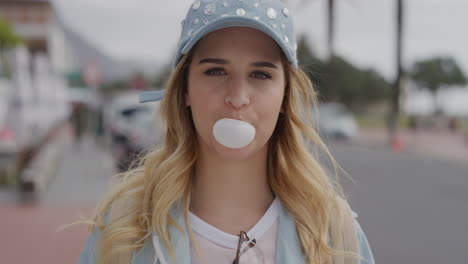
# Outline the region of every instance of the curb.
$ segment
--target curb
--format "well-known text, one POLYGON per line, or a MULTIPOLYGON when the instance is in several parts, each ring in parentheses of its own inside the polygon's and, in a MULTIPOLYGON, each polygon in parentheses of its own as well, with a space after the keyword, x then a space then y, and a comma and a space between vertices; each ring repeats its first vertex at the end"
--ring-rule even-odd
POLYGON ((67 126, 65 125, 59 127, 52 139, 42 146, 35 157, 23 171, 20 176, 20 188, 21 192, 38 194, 47 190, 48 187, 51 180, 55 174, 62 159, 64 151, 66 135, 65 133, 67 126))

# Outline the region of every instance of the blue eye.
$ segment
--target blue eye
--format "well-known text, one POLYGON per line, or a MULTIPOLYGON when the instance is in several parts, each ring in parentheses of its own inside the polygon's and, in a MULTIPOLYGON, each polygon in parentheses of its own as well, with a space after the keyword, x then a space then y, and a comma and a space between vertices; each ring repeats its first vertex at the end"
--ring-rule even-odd
POLYGON ((256 71, 252 73, 251 72, 251 77, 264 80, 269 79, 273 78, 272 77, 271 75, 260 71, 256 71))
POLYGON ((206 75, 211 76, 220 75, 224 75, 225 73, 224 69, 222 68, 212 68, 207 70, 203 73, 206 75))

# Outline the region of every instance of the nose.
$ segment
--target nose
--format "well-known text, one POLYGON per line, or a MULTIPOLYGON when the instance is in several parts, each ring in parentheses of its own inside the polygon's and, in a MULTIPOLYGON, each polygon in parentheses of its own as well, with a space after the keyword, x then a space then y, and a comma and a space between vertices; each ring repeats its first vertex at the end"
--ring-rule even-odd
POLYGON ((229 90, 225 98, 225 103, 237 110, 241 108, 250 104, 250 100, 248 90, 247 84, 241 80, 232 80, 230 85, 229 90))

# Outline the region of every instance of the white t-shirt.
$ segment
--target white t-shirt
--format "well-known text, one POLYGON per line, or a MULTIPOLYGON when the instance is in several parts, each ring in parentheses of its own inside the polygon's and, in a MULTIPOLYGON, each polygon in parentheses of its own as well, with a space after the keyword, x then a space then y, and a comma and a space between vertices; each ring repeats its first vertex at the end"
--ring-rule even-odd
MULTIPOLYGON (((197 254, 193 245, 191 245, 191 264, 232 264, 236 254, 239 238, 238 236, 226 233, 209 224, 190 212, 189 219, 195 240, 201 252, 204 262, 199 259, 197 254)), ((256 245, 243 253, 240 258, 240 264, 247 264, 275 263, 276 244, 278 228, 278 218, 280 211, 279 199, 276 197, 264 215, 251 230, 247 231, 248 236, 251 240, 256 239, 256 245)))

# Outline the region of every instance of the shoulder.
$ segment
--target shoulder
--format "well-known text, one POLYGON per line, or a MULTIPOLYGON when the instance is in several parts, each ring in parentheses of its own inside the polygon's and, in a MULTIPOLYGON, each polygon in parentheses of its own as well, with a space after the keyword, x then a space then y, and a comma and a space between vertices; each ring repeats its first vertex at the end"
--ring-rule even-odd
POLYGON ((90 234, 81 253, 79 261, 79 264, 92 264, 96 263, 96 250, 97 242, 100 236, 100 232, 98 228, 95 228, 90 234))
MULTIPOLYGON (((120 207, 112 206, 103 212, 102 223, 101 229, 97 223, 92 229, 88 237, 80 256, 79 264, 92 264, 96 263, 96 255, 97 251, 98 243, 101 238, 102 234, 102 228, 104 228, 110 223, 119 217, 123 214, 123 209, 122 211, 120 207)), ((97 215, 94 220, 97 221, 97 215)))
POLYGON ((375 263, 371 248, 364 232, 360 224, 357 219, 357 213, 356 215, 354 212, 355 216, 354 222, 358 240, 359 248, 361 258, 361 264, 373 264, 375 263))
POLYGON ((96 263, 96 254, 99 243, 102 239, 107 240, 111 240, 115 238, 115 234, 120 233, 124 230, 128 229, 129 223, 133 223, 141 213, 141 200, 140 202, 141 191, 144 181, 141 173, 135 170, 131 177, 122 177, 116 174, 111 181, 111 189, 104 200, 100 202, 97 212, 94 218, 95 225, 87 240, 80 257, 80 264, 92 264, 96 263))
POLYGON ((330 235, 332 236, 332 243, 335 243, 335 247, 343 249, 346 251, 355 252, 359 254, 361 258, 360 264, 374 264, 374 260, 372 252, 367 239, 360 224, 357 219, 358 215, 351 208, 348 202, 342 198, 337 198, 337 206, 335 210, 333 210, 331 217, 330 235))

